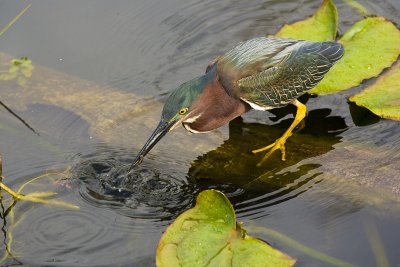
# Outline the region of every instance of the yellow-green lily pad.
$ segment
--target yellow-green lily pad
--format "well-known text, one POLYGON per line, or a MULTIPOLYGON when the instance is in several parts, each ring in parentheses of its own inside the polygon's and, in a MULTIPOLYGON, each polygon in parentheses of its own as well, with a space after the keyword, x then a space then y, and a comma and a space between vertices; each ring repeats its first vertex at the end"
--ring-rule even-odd
POLYGON ((339 41, 345 48, 345 52, 343 58, 334 65, 330 71, 326 74, 324 79, 313 89, 309 92, 321 95, 333 93, 348 89, 355 86, 359 85, 363 80, 378 76, 384 69, 391 66, 397 59, 400 53, 400 32, 393 23, 382 17, 371 17, 362 20, 353 25, 343 36, 339 41))
POLYGON ((378 78, 376 82, 357 95, 350 97, 350 101, 355 102, 357 105, 362 106, 367 108, 377 115, 381 117, 391 119, 400 120, 400 63, 395 64, 389 71, 382 76, 378 78))
POLYGON ((335 39, 337 31, 338 23, 338 16, 336 7, 332 0, 324 0, 320 8, 316 11, 314 15, 307 19, 302 21, 297 22, 293 24, 288 25, 284 25, 280 31, 275 34, 275 36, 282 37, 286 37, 290 38, 307 40, 312 41, 331 41, 335 39))
POLYGON ((163 235, 159 243, 157 250, 156 262, 158 267, 188 266, 192 267, 201 266, 253 266, 258 267, 267 266, 271 267, 280 266, 293 266, 295 260, 283 253, 271 247, 264 242, 255 238, 248 236, 243 228, 236 223, 236 218, 232 205, 223 193, 215 190, 207 190, 200 193, 197 199, 195 207, 186 211, 182 214, 171 224, 163 235))

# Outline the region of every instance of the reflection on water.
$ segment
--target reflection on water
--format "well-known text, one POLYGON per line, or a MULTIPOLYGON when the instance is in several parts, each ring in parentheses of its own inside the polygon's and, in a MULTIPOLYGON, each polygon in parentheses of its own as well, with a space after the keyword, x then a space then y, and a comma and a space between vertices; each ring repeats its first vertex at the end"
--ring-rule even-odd
POLYGON ((187 177, 164 168, 159 163, 147 160, 132 173, 128 174, 128 169, 133 156, 124 149, 110 151, 94 152, 83 161, 79 161, 71 171, 72 179, 78 179, 81 187, 80 192, 85 200, 96 206, 107 206, 124 215, 134 218, 161 220, 170 220, 193 204, 195 196, 202 189, 213 187, 225 192, 228 196, 241 201, 246 201, 246 210, 258 210, 290 199, 305 191, 305 185, 319 174, 311 172, 321 165, 315 164, 305 164, 295 169, 289 167, 305 159, 323 154, 334 148, 332 146, 340 141, 338 134, 347 128, 342 117, 329 117, 329 111, 322 112, 312 111, 307 118, 302 133, 292 137, 288 144, 288 159, 284 162, 280 160, 280 156, 276 155, 262 167, 254 167, 261 158, 249 153, 253 148, 260 146, 265 142, 272 142, 281 131, 290 125, 291 119, 285 119, 273 126, 256 123, 244 123, 242 118, 237 118, 229 124, 229 137, 220 147, 201 156, 191 163, 187 177), (320 127, 315 127, 317 120, 320 127), (256 197, 256 201, 248 201, 256 197), (323 138, 317 136, 323 134, 323 138))
MULTIPOLYGON (((45 266, 154 266, 154 254, 157 243, 166 226, 180 213, 193 205, 199 190, 215 188, 225 192, 234 205, 240 220, 249 221, 278 230, 303 243, 336 257, 361 266, 376 266, 370 243, 371 238, 360 225, 365 221, 372 222, 384 245, 389 262, 395 266, 400 260, 397 249, 400 245, 398 222, 400 211, 398 174, 400 170, 400 122, 381 120, 363 109, 347 103, 347 97, 362 89, 363 85, 347 92, 321 97, 303 97, 302 101, 307 102, 308 112, 305 122, 287 142, 287 160, 282 163, 278 151, 260 168, 255 167, 263 155, 251 155, 251 150, 271 143, 287 129, 292 121, 293 107, 264 112, 251 112, 215 132, 192 136, 183 131, 172 132, 154 149, 132 176, 125 173, 136 151, 143 143, 159 119, 161 104, 157 100, 179 84, 203 73, 209 61, 241 41, 274 32, 282 25, 308 16, 318 7, 319 1, 264 0, 248 1, 225 0, 221 1, 177 0, 121 1, 99 1, 94 6, 84 2, 52 2, 34 1, 30 10, 15 27, 2 37, 2 52, 31 58, 36 68, 29 87, 23 88, 11 83, 2 84, 1 99, 40 132, 40 137, 29 132, 6 114, 0 112, 0 145, 7 184, 15 188, 37 175, 56 169, 69 169, 69 180, 46 180, 27 190, 31 192, 37 189, 58 192, 54 198, 80 205, 80 211, 19 202, 14 209, 17 220, 14 229, 4 206, 1 212, 3 219, 2 238, 7 241, 13 236, 16 261, 9 260, 8 265, 45 266), (41 65, 47 66, 113 87, 103 86, 45 69, 41 65), (139 95, 150 95, 156 97, 146 98, 139 95)), ((396 21, 400 6, 395 0, 365 1, 367 7, 396 21)), ((341 32, 362 16, 339 0, 337 4, 342 20, 339 26, 341 32)), ((278 248, 299 259, 298 266, 322 266, 319 262, 277 242, 278 248)), ((23 2, 11 1, 0 4, 0 25, 9 20, 7 16, 20 8, 23 2)))
MULTIPOLYGON (((333 146, 340 141, 339 133, 343 131, 347 128, 343 118, 332 116, 326 116, 330 112, 315 110, 310 112, 306 119, 300 134, 296 134, 287 140, 286 146, 287 152, 287 160, 282 162, 279 152, 275 152, 271 158, 260 167, 255 166, 262 159, 263 155, 253 155, 250 151, 267 144, 274 142, 284 130, 288 128, 292 120, 288 119, 281 120, 279 123, 272 126, 258 123, 244 123, 240 117, 229 124, 229 138, 218 148, 199 157, 193 162, 189 171, 189 176, 195 180, 215 180, 220 183, 229 182, 236 184, 247 189, 269 192, 291 183, 312 169, 319 166, 302 166, 303 172, 294 172, 292 176, 288 175, 281 171, 288 167, 296 164, 302 160, 324 154, 333 149, 333 146), (265 183, 270 189, 265 188, 261 183, 265 183), (319 127, 315 127, 317 123, 319 127)), ((284 109, 280 112, 284 113, 284 109)))
POLYGON ((360 126, 365 126, 377 123, 381 120, 381 118, 373 113, 369 110, 363 107, 358 106, 354 103, 350 101, 349 106, 349 107, 352 119, 355 125, 360 126))

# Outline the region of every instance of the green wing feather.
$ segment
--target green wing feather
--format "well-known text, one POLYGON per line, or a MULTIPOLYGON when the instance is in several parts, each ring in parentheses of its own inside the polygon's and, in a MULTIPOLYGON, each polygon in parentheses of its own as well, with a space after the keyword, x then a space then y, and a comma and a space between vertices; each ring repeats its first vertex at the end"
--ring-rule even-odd
POLYGON ((246 77, 239 79, 237 83, 240 89, 240 96, 244 101, 255 104, 261 109, 267 109, 286 105, 315 86, 319 83, 335 62, 341 58, 344 52, 343 48, 340 44, 332 42, 322 42, 324 43, 301 41, 287 47, 274 57, 280 60, 273 66, 246 77))
POLYGON ((337 60, 341 58, 344 52, 342 45, 334 42, 314 42, 281 38, 270 38, 263 37, 250 40, 240 44, 218 59, 217 63, 218 67, 218 73, 221 82, 228 92, 232 95, 238 97, 251 104, 255 104, 260 109, 267 109, 286 105, 299 96, 316 85, 324 76, 337 60))

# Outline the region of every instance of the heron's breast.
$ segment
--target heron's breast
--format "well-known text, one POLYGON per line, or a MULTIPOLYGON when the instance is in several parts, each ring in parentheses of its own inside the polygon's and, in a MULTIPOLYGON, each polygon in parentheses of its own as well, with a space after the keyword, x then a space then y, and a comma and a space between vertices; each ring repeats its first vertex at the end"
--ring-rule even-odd
POLYGON ((251 108, 247 103, 238 98, 229 95, 223 87, 219 80, 218 75, 216 78, 207 84, 203 92, 193 104, 191 108, 192 111, 189 117, 185 120, 183 122, 184 127, 189 131, 194 132, 207 132, 219 128, 235 118, 250 110, 251 108))

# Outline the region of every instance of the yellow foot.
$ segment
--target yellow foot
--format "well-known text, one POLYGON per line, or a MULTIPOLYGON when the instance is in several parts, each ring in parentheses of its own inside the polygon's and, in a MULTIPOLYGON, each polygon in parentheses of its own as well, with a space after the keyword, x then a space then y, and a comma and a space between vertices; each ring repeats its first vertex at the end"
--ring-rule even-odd
POLYGON ((269 150, 267 154, 264 157, 257 165, 258 167, 262 165, 272 154, 274 151, 279 149, 281 152, 281 157, 282 161, 285 161, 285 145, 286 139, 282 138, 279 138, 273 143, 272 144, 262 148, 255 150, 251 151, 255 154, 266 150, 269 150))
POLYGON ((292 134, 292 132, 299 123, 304 119, 306 112, 306 106, 295 99, 291 102, 297 107, 297 110, 296 115, 294 120, 290 126, 280 138, 278 139, 272 144, 263 148, 256 150, 253 151, 253 153, 256 153, 270 149, 270 150, 264 157, 261 162, 258 163, 257 166, 261 166, 263 162, 271 156, 274 151, 279 149, 281 150, 282 160, 285 161, 285 147, 284 145, 286 141, 292 134))

